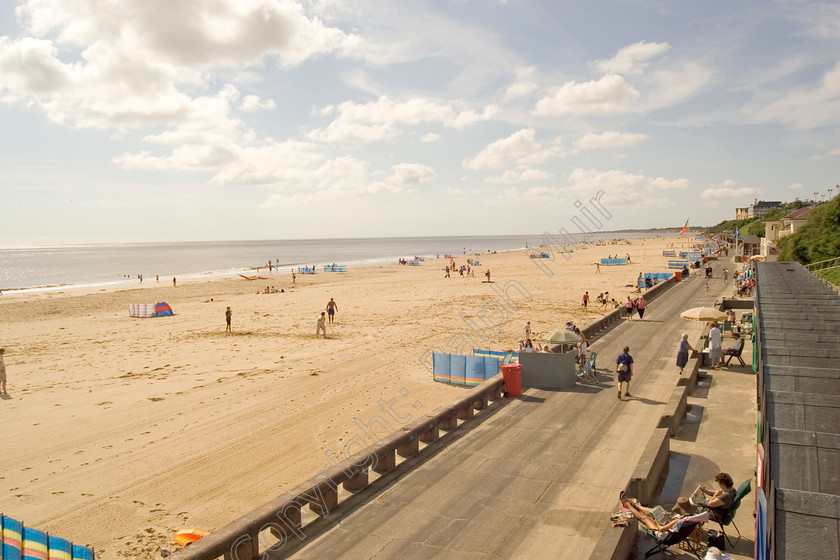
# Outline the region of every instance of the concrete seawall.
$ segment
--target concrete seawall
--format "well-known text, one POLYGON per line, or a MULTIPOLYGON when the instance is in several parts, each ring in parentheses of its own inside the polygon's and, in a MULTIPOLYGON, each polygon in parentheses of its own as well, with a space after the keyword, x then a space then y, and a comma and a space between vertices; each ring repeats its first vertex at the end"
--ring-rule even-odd
MULTIPOLYGON (((503 384, 500 374, 492 379, 468 391, 465 396, 452 405, 446 406, 386 437, 379 444, 336 465, 286 494, 275 499, 219 529, 176 554, 177 559, 208 560, 220 557, 250 560, 268 552, 281 550, 284 556, 309 543, 313 537, 330 529, 356 508, 364 504, 401 476, 410 471, 468 430, 494 414, 507 402, 501 399, 503 384), (316 515, 311 519, 303 513, 306 507, 316 515)), ((672 396, 667 408, 668 428, 655 428, 628 488, 628 494, 645 498, 653 490, 668 462, 668 434, 674 421, 678 425, 685 412, 685 396, 672 396)), ((624 310, 622 306, 582 329, 589 340, 594 339, 619 323, 624 310)), ((677 283, 672 277, 644 293, 651 302, 677 283)), ((687 366, 687 379, 673 391, 687 393, 692 375, 696 378, 696 362, 687 366)), ((620 553, 629 538, 621 531, 612 531, 619 538, 613 547, 614 553, 620 553)), ((597 551, 603 545, 599 540, 597 551)), ((605 539, 603 546, 610 546, 605 539)))

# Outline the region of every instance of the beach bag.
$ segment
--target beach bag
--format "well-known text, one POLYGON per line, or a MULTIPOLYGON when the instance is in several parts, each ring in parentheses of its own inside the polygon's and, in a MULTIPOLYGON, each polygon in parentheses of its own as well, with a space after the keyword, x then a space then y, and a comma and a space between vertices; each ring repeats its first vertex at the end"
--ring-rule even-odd
POLYGON ((624 373, 628 371, 628 367, 626 363, 623 362, 618 365, 618 371, 622 373, 624 373))
POLYGON ((709 530, 707 538, 708 547, 716 547, 721 551, 725 550, 725 538, 723 533, 713 530, 709 530))

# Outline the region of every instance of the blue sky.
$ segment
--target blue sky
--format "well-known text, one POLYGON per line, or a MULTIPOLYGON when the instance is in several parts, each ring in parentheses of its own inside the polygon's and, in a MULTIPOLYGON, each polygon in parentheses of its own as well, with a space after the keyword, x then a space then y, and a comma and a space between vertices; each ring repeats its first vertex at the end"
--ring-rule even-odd
POLYGON ((0 245, 144 241, 537 233, 571 227, 575 200, 587 200, 603 189, 602 203, 614 216, 603 229, 681 226, 687 217, 697 226, 715 223, 756 199, 812 198, 840 181, 840 3, 787 0, 774 2, 435 0, 396 1, 172 0, 30 0, 0 5, 0 245))

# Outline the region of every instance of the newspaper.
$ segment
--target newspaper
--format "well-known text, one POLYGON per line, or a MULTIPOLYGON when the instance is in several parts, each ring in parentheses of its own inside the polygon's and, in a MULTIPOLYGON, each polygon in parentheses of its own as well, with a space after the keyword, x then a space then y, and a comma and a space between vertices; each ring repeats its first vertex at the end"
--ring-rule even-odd
POLYGON ((702 489, 702 485, 697 487, 693 493, 689 498, 690 503, 694 506, 698 506, 699 503, 705 501, 706 496, 702 489))

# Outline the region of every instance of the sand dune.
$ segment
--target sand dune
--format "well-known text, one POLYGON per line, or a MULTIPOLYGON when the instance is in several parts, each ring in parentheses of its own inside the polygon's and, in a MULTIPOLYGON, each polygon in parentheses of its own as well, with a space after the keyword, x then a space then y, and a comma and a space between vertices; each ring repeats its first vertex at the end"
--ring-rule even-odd
POLYGON ((298 275, 294 287, 288 273, 253 282, 238 278, 178 284, 146 282, 142 288, 99 291, 3 295, 0 299, 0 345, 5 346, 11 399, 0 401, 4 452, 0 458, 0 510, 28 524, 97 548, 100 559, 157 557, 160 546, 172 547, 171 534, 184 527, 217 528, 310 477, 357 436, 369 437, 361 427, 380 413, 378 400, 390 401, 402 416, 424 414, 461 396, 462 389, 434 383, 420 358, 431 347, 445 347, 481 315, 507 317, 499 340, 480 340, 486 348, 514 348, 527 320, 535 332, 545 332, 572 320, 582 325, 605 313, 598 309, 583 310, 579 302, 586 289, 592 298, 606 289, 621 302, 640 271, 665 271, 661 250, 672 243, 687 243, 676 238, 636 240, 630 245, 589 246, 574 252, 570 260, 542 261, 554 275, 550 277, 522 252, 480 255, 475 278, 443 278, 444 259, 427 261, 420 267, 389 265, 352 269, 345 274, 298 275), (175 309, 175 317, 131 319, 127 304, 166 301, 175 309), (328 340, 315 340, 315 321, 331 296, 340 307, 328 340), (635 265, 603 268, 597 276, 593 263, 601 257, 629 252, 635 265), (504 288, 513 279, 531 295, 505 303, 493 287, 504 288), (224 334, 224 308, 233 308, 233 336, 224 334), (255 294, 267 285, 285 289, 285 293, 255 294), (481 283, 488 266, 497 284, 481 283))

